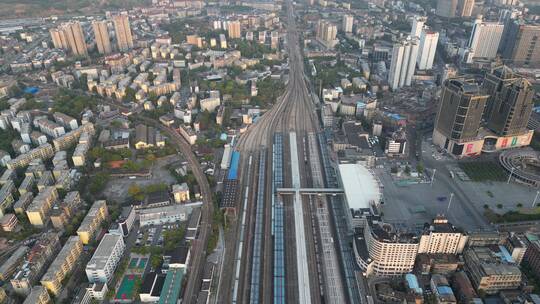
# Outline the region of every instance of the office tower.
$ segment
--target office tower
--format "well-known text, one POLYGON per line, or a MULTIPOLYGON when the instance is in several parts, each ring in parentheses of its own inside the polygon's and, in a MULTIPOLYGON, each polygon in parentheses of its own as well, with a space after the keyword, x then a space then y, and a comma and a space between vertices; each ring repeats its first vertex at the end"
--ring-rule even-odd
POLYGON ((500 11, 499 18, 499 23, 503 24, 504 27, 503 32, 499 46, 498 51, 500 53, 502 53, 505 48, 507 44, 507 41, 512 40, 510 36, 509 38, 509 33, 512 26, 511 24, 518 18, 521 13, 521 12, 515 9, 503 9, 500 11))
POLYGON ((61 29, 62 29, 66 38, 67 43, 70 49, 74 55, 82 56, 86 56, 88 55, 86 43, 84 34, 81 26, 79 22, 69 22, 61 25, 61 29))
POLYGON ((455 17, 455 13, 457 8, 458 0, 438 0, 437 2, 436 15, 443 17, 450 18, 451 18, 455 17))
POLYGON ((108 31, 107 22, 105 21, 95 21, 91 23, 93 24, 92 25, 95 37, 96 44, 98 49, 99 54, 110 54, 112 51, 109 35, 108 31))
MULTIPOLYGON (((472 141, 476 141, 484 109, 489 95, 484 94, 476 83, 472 80, 461 78, 447 79, 443 85, 438 112, 435 121, 435 125, 433 135, 433 143, 455 155, 463 155, 464 143, 472 141)), ((483 143, 477 148, 473 145, 467 145, 465 153, 472 153, 474 149, 480 151, 483 143)))
POLYGON ((49 30, 53 44, 54 48, 63 49, 67 49, 69 48, 66 37, 64 31, 60 28, 54 28, 49 30))
POLYGON ((321 43, 323 43, 326 47, 330 47, 330 48, 334 47, 337 42, 336 43, 337 30, 337 26, 333 24, 330 22, 323 20, 319 20, 319 22, 317 26, 317 37, 321 43))
POLYGON ((428 28, 424 28, 421 32, 420 37, 420 41, 418 55, 417 59, 418 69, 423 70, 428 70, 432 69, 438 41, 439 33, 433 31, 428 28))
POLYGON ((501 66, 492 70, 491 73, 487 74, 483 84, 484 89, 490 96, 486 110, 490 112, 486 115, 487 121, 487 127, 500 136, 508 136, 521 135, 527 132, 527 125, 534 106, 533 99, 535 92, 528 80, 515 74, 512 70, 505 66, 501 66))
POLYGON ((540 66, 540 47, 537 43, 540 36, 540 25, 536 24, 526 24, 521 20, 516 20, 510 23, 508 31, 507 40, 502 53, 503 57, 507 61, 519 66, 524 66, 535 67, 540 66))
POLYGON ((234 39, 241 38, 241 29, 240 22, 238 21, 229 21, 227 24, 228 37, 234 39))
POLYGON ((460 17, 470 17, 472 13, 475 4, 475 0, 458 0, 456 15, 460 17))
POLYGON ((351 33, 353 29, 354 18, 350 15, 344 15, 343 18, 342 23, 342 27, 343 31, 347 33, 351 33))
POLYGON ((468 47, 473 54, 472 57, 475 58, 485 58, 490 59, 495 58, 497 54, 497 50, 501 39, 504 27, 503 25, 496 22, 484 22, 480 16, 475 21, 468 44, 468 47))
POLYGON ((412 77, 414 74, 417 56, 418 54, 418 43, 417 39, 412 39, 408 38, 399 43, 394 44, 392 52, 392 58, 388 80, 392 89, 395 90, 404 86, 410 86, 412 81, 412 77))
POLYGON ((128 15, 117 15, 113 17, 113 21, 118 45, 118 49, 121 51, 125 51, 133 47, 133 41, 128 15))
POLYGON ((414 16, 413 19, 411 31, 410 36, 413 37, 420 37, 420 35, 425 23, 427 20, 427 18, 422 16, 414 16))

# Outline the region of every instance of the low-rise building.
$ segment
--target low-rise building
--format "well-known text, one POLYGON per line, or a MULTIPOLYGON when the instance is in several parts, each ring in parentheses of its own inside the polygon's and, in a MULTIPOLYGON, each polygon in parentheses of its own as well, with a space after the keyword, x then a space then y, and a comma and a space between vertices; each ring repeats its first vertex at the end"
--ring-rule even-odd
POLYGON ((178 222, 187 220, 189 215, 191 212, 193 207, 200 205, 200 203, 196 204, 178 204, 160 207, 157 208, 141 209, 138 210, 140 222, 140 226, 155 225, 178 222))
POLYGON ((79 237, 75 236, 71 236, 63 247, 50 266, 47 271, 41 279, 41 283, 52 295, 58 295, 62 288, 62 282, 67 275, 70 274, 73 269, 78 262, 83 249, 83 245, 79 237))
POLYGON ((190 145, 194 145, 195 144, 197 140, 197 136, 194 130, 189 126, 181 125, 178 130, 179 132, 190 145))
POLYGON ((104 283, 108 283, 111 279, 118 264, 121 259, 125 249, 125 245, 123 240, 123 236, 111 234, 105 234, 91 259, 86 266, 85 272, 90 283, 95 283, 99 282, 104 283))
POLYGON ((22 167, 28 166, 31 162, 37 159, 45 160, 52 157, 54 154, 54 150, 51 144, 46 143, 25 153, 18 156, 7 163, 7 167, 10 169, 16 169, 22 167))
POLYGON ((12 180, 8 180, 0 189, 0 217, 4 215, 7 208, 11 207, 12 206, 14 202, 13 191, 15 190, 15 186, 12 180))
POLYGON ((117 234, 126 237, 128 236, 132 228, 135 221, 137 215, 134 207, 131 206, 127 207, 122 207, 122 211, 115 224, 116 228, 110 228, 109 233, 117 234))
POLYGON ((102 223, 108 216, 108 211, 107 206, 105 200, 99 200, 94 202, 78 229, 77 234, 84 245, 87 245, 94 238, 96 233, 100 227, 102 223))
POLYGON ((450 304, 457 303, 453 291, 445 277, 439 274, 436 274, 431 277, 430 283, 431 289, 437 298, 437 304, 450 304))
POLYGON ((488 247, 469 247, 464 253, 465 267, 469 274, 474 287, 478 290, 482 290, 488 294, 493 294, 505 289, 516 289, 520 286, 522 278, 520 269, 516 266, 511 257, 502 246, 492 246, 488 247))
POLYGON ((175 203, 181 203, 187 201, 191 200, 190 199, 189 187, 188 187, 187 183, 184 183, 180 184, 174 184, 172 187, 172 191, 175 203))
POLYGON ((78 128, 78 123, 76 119, 70 116, 60 112, 55 112, 54 114, 53 112, 53 117, 56 122, 57 123, 72 130, 74 130, 78 128))
POLYGON ((26 175, 19 187, 18 189, 19 193, 21 196, 28 192, 32 192, 33 187, 35 183, 35 179, 33 175, 26 175))
POLYGON ((27 254, 24 262, 17 270, 10 282, 13 290, 17 294, 25 296, 30 293, 32 286, 34 286, 45 272, 47 264, 53 260, 61 248, 60 242, 57 233, 50 232, 42 234, 27 254))
POLYGON ((136 126, 135 133, 135 145, 134 143, 136 149, 144 149, 154 147, 161 147, 165 146, 165 142, 159 131, 152 127, 149 127, 145 125, 140 124, 136 126))
POLYGON ((10 232, 15 230, 18 223, 18 220, 15 214, 9 213, 7 214, 6 214, 1 218, 0 219, 0 227, 3 231, 10 232))
POLYGON ((14 210, 16 214, 25 214, 28 207, 32 202, 34 198, 34 197, 32 192, 26 192, 20 196, 13 206, 14 210))
POLYGON ((17 268, 22 262, 25 256, 29 249, 30 248, 26 246, 22 246, 17 248, 1 266, 0 264, 0 281, 5 281, 9 279, 13 275, 17 268))
POLYGON ((66 149, 77 142, 80 136, 85 132, 90 133, 88 134, 93 135, 95 131, 94 127, 92 123, 85 123, 78 128, 67 133, 53 140, 54 149, 57 151, 65 150, 66 149))
POLYGON ((52 301, 45 287, 41 286, 34 286, 31 290, 30 294, 28 296, 23 303, 24 304, 47 304, 52 303, 52 301))
POLYGON ((34 199, 30 205, 26 208, 26 214, 29 220, 30 224, 37 227, 43 227, 45 224, 52 206, 58 197, 58 193, 55 187, 49 186, 43 189, 34 199))

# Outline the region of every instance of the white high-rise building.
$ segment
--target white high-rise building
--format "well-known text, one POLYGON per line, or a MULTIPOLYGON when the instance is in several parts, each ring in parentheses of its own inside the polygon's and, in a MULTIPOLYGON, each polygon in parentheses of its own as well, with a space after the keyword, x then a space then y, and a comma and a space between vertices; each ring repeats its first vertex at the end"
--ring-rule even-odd
POLYGON ((107 233, 103 237, 94 254, 86 266, 85 270, 87 275, 88 281, 92 283, 100 282, 103 283, 108 283, 111 279, 119 262, 123 255, 125 248, 125 244, 123 240, 123 236, 114 234, 107 233))
POLYGON ((418 52, 418 40, 415 38, 411 39, 410 37, 401 42, 393 45, 392 57, 388 79, 391 88, 395 90, 404 86, 410 86, 412 81, 412 77, 414 74, 418 52))
POLYGON ((344 15, 343 18, 342 23, 342 27, 343 31, 347 33, 351 33, 353 29, 354 18, 350 15, 344 15))
POLYGON ((452 254, 456 255, 462 253, 468 239, 467 235, 460 231, 450 224, 446 218, 442 216, 437 216, 430 227, 426 229, 420 238, 418 253, 439 254, 452 254))
POLYGON ((428 70, 432 69, 435 55, 438 41, 439 33, 431 30, 428 28, 423 28, 420 35, 420 41, 418 55, 417 60, 418 70, 428 70))
POLYGON ((427 20, 427 18, 422 16, 416 16, 413 18, 411 31, 410 36, 413 37, 420 37, 420 35, 425 23, 427 20))
POLYGON ((504 25, 496 22, 484 22, 480 16, 475 21, 468 44, 468 47, 473 54, 472 58, 484 58, 491 59, 496 57, 501 38, 503 33, 504 25))

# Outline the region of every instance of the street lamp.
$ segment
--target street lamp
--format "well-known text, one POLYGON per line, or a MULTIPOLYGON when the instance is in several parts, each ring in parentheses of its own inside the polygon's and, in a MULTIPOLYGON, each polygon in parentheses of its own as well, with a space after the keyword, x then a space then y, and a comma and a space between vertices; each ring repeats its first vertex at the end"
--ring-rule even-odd
POLYGON ((508 180, 507 179, 507 184, 509 184, 512 176, 515 169, 516 168, 512 167, 511 170, 508 180))
POLYGON ((535 208, 536 204, 536 202, 540 193, 540 191, 537 191, 531 207, 531 208, 535 208))
POLYGON ((447 208, 447 213, 449 217, 449 212, 451 205, 454 195, 454 193, 451 193, 450 196, 449 202, 447 208))

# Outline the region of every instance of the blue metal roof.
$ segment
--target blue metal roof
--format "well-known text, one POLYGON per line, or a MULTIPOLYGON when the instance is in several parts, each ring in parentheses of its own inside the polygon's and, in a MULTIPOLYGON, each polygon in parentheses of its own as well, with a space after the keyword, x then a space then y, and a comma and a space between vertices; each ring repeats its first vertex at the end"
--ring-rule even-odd
POLYGON ((437 290, 440 295, 448 295, 453 294, 453 293, 452 289, 448 286, 440 286, 436 288, 438 289, 437 290))
POLYGON ((406 280, 410 289, 414 290, 416 293, 421 294, 422 294, 422 290, 419 285, 417 278, 414 274, 413 274, 410 273, 405 275, 406 280))
POLYGON ((231 162, 230 164, 230 168, 228 172, 228 177, 226 177, 230 180, 234 180, 238 178, 237 174, 239 161, 240 154, 238 151, 234 151, 232 154, 231 162))

